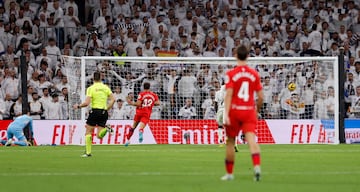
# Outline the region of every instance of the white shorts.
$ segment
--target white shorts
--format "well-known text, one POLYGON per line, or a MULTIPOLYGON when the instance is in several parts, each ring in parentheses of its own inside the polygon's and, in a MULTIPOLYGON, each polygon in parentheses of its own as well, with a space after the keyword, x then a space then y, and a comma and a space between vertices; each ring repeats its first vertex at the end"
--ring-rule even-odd
POLYGON ((224 117, 224 111, 225 113, 224 108, 219 108, 216 115, 218 117, 216 119, 219 126, 222 126, 223 125, 224 117))

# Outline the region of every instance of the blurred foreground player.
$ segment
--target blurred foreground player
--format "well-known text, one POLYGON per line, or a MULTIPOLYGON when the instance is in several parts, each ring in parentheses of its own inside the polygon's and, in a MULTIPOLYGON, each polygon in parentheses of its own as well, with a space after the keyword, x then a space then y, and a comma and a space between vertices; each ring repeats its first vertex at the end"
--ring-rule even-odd
POLYGON ((146 82, 143 85, 143 91, 139 93, 138 97, 136 102, 132 101, 128 96, 127 100, 128 104, 134 106, 136 106, 136 113, 134 119, 134 121, 132 127, 127 135, 127 140, 124 146, 128 146, 130 143, 130 139, 138 125, 139 125, 139 143, 142 143, 143 139, 143 132, 150 119, 151 114, 153 106, 157 106, 161 104, 159 100, 158 95, 150 90, 150 83, 146 82))
POLYGON ((33 119, 28 115, 24 114, 15 118, 13 122, 9 124, 7 131, 7 142, 3 141, 0 143, 2 143, 6 146, 16 145, 21 146, 29 146, 33 145, 33 119), (16 140, 13 139, 16 138, 16 140))
POLYGON ((225 80, 226 93, 225 96, 225 111, 224 120, 225 130, 227 137, 226 150, 225 167, 227 173, 220 180, 234 180, 233 169, 235 158, 234 146, 235 144, 235 139, 238 135, 240 130, 245 134, 245 138, 249 146, 250 151, 254 168, 255 181, 259 181, 261 172, 260 167, 260 148, 256 141, 255 134, 255 130, 257 122, 257 110, 261 108, 263 100, 263 93, 259 75, 256 71, 248 66, 246 61, 249 53, 245 46, 239 46, 236 52, 237 66, 233 69, 227 72, 225 80), (257 95, 257 101, 255 107, 254 96, 255 92, 257 95))

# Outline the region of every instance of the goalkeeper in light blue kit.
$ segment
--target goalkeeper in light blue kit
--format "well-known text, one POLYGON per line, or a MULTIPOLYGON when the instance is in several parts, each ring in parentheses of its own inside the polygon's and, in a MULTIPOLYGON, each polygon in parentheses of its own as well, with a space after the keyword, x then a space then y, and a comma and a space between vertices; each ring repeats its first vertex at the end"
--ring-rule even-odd
POLYGON ((7 140, 5 144, 5 146, 11 146, 12 144, 21 146, 25 146, 32 145, 33 137, 33 119, 29 116, 25 114, 18 117, 14 119, 14 121, 8 126, 7 133, 7 140), (15 142, 14 137, 17 139, 15 142), (29 138, 29 143, 28 141, 29 138))

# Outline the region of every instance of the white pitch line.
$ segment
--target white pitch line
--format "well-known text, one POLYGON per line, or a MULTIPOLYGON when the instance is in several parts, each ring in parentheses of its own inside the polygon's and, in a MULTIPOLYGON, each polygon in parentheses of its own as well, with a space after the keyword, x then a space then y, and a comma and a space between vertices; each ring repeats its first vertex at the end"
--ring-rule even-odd
MULTIPOLYGON (((26 173, 0 173, 0 177, 27 177, 40 176, 38 177, 45 176, 217 176, 223 173, 205 172, 62 172, 64 173, 58 172, 51 173, 31 172, 26 173)), ((266 172, 262 175, 290 175, 288 176, 295 175, 360 175, 360 171, 343 171, 321 172, 294 172, 288 171, 290 172, 266 172)), ((249 175, 252 173, 235 173, 235 175, 249 175)))
MULTIPOLYGON (((97 150, 96 149, 96 153, 112 152, 139 152, 150 153, 165 152, 176 153, 193 152, 197 153, 202 152, 217 152, 221 151, 221 153, 224 149, 224 148, 202 149, 177 149, 179 148, 160 150, 162 149, 143 149, 139 148, 133 149, 126 148, 120 145, 118 149, 107 149, 101 148, 97 150)), ((320 153, 359 153, 360 149, 340 150, 342 149, 298 149, 300 150, 295 149, 291 149, 287 150, 281 149, 280 150, 272 149, 266 150, 268 149, 263 149, 262 152, 265 153, 320 153)), ((0 153, 15 152, 27 152, 25 153, 32 152, 30 153, 37 152, 46 153, 50 151, 51 150, 40 150, 42 149, 37 150, 36 148, 27 149, 23 148, 25 149, 17 149, 13 150, 13 149, 9 150, 5 149, 0 149, 0 153)), ((56 148, 58 149, 53 149, 57 151, 55 152, 60 152, 79 151, 83 152, 83 149, 62 149, 56 148)), ((248 152, 248 148, 244 149, 239 149, 240 152, 248 152)))

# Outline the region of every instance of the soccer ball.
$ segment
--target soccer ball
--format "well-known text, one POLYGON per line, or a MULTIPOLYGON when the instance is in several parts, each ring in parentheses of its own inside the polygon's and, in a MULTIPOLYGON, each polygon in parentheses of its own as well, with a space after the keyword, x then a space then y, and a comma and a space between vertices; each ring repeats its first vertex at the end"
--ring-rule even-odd
POLYGON ((294 83, 289 83, 288 86, 288 90, 290 91, 294 91, 296 88, 296 84, 294 83))

